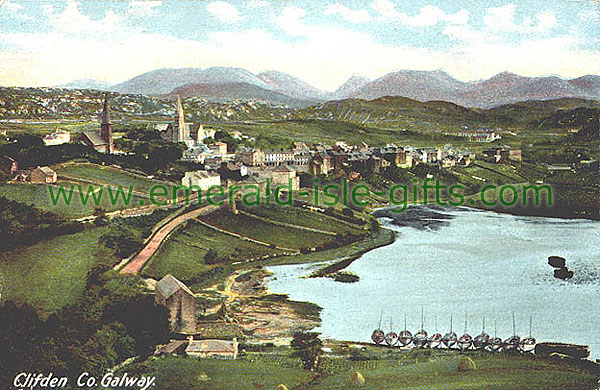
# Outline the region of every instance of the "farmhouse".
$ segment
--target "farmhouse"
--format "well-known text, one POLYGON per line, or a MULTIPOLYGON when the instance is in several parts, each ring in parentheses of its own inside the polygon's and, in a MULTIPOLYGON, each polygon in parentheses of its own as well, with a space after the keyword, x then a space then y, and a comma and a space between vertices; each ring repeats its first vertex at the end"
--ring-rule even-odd
POLYGON ((30 178, 31 183, 43 183, 45 184, 56 183, 57 179, 57 175, 55 171, 50 168, 46 166, 42 167, 39 166, 31 171, 30 178))
POLYGON ((222 340, 195 340, 191 339, 185 351, 187 355, 206 358, 213 358, 236 359, 238 354, 238 343, 235 337, 232 341, 222 340))

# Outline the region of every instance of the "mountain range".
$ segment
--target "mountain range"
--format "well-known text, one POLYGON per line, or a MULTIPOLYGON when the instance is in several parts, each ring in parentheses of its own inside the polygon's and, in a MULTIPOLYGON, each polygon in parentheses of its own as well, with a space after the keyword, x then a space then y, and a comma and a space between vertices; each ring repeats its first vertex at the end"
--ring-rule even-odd
MULTIPOLYGON (((600 76, 588 75, 573 79, 563 79, 555 76, 545 77, 526 77, 506 72, 499 74, 488 79, 472 82, 462 82, 441 71, 427 71, 405 70, 389 73, 374 80, 358 76, 353 76, 333 92, 321 90, 298 78, 279 71, 269 71, 257 74, 241 68, 221 67, 212 67, 204 69, 195 68, 167 69, 154 70, 137 76, 120 84, 95 88, 123 93, 157 96, 181 94, 187 97, 195 96, 217 101, 232 100, 256 100, 272 103, 294 106, 308 106, 312 103, 350 98, 371 99, 387 96, 400 96, 422 101, 446 101, 469 107, 486 108, 528 100, 546 100, 564 98, 580 98, 600 100, 600 76)), ((82 80, 64 85, 73 87, 83 84, 82 80)), ((89 86, 95 80, 84 80, 89 86)))

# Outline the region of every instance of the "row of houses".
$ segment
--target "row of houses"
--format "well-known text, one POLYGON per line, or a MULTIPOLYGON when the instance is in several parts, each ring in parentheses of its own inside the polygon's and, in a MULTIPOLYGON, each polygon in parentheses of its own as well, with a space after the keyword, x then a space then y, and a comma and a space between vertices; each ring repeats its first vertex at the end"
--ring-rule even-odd
POLYGON ((460 130, 458 131, 450 131, 444 132, 444 135, 448 135, 462 138, 466 138, 468 142, 477 143, 490 143, 495 141, 501 139, 500 135, 494 131, 490 130, 460 130))
POLYGON ((295 167, 299 171, 305 171, 317 175, 327 175, 335 170, 349 167, 358 171, 378 171, 390 165, 406 167, 412 167, 420 163, 431 164, 437 163, 447 168, 456 164, 469 165, 474 157, 474 153, 462 153, 449 146, 441 148, 416 148, 408 146, 403 147, 390 144, 383 147, 370 147, 364 143, 352 147, 342 142, 337 142, 334 146, 320 145, 312 149, 301 143, 296 143, 288 150, 264 151, 260 149, 247 149, 239 151, 236 155, 236 160, 249 167, 277 166, 283 164, 295 167))
POLYGON ((253 167, 250 169, 241 163, 227 162, 222 162, 219 168, 215 170, 201 170, 185 172, 181 182, 182 186, 188 187, 197 190, 206 191, 212 187, 219 186, 227 186, 240 183, 257 185, 261 192, 265 190, 268 178, 273 187, 284 186, 290 186, 293 191, 299 190, 300 186, 300 179, 297 174, 297 170, 287 165, 253 167))

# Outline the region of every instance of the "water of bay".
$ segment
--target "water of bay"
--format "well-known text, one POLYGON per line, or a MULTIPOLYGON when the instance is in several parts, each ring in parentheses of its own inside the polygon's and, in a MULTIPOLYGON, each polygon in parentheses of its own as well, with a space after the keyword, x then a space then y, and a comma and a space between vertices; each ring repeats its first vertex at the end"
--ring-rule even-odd
POLYGON ((435 322, 441 334, 448 330, 450 314, 454 316, 454 330, 460 334, 465 330, 465 316, 467 320, 466 330, 473 335, 480 333, 484 316, 487 332, 505 338, 512 335, 512 314, 516 319, 516 332, 528 337, 530 315, 533 323, 532 335, 540 341, 558 341, 591 345, 593 358, 600 358, 600 222, 514 216, 470 209, 439 210, 442 217, 437 223, 393 225, 389 219, 382 218, 383 225, 398 232, 398 239, 392 244, 367 253, 346 269, 360 275, 360 282, 345 284, 326 278, 298 278, 320 267, 314 264, 279 266, 269 268, 273 273, 268 285, 271 292, 287 294, 294 300, 314 302, 323 308, 321 331, 325 337, 355 341, 368 341, 383 311, 383 330, 388 331, 391 323, 396 331, 403 329, 406 314, 408 328, 415 331, 420 327, 422 307, 425 315, 425 330, 435 331, 435 322), (569 268, 575 272, 573 279, 566 281, 555 279, 546 259, 550 254, 565 257, 569 268))

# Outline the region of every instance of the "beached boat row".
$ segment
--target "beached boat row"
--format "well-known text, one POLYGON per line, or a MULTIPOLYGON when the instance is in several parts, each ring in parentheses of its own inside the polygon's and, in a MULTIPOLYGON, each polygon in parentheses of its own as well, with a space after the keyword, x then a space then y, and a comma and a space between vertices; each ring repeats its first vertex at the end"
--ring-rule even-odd
POLYGON ((406 316, 404 330, 397 333, 393 330, 393 326, 390 322, 390 331, 386 334, 381 327, 381 317, 379 327, 372 332, 371 338, 374 343, 378 345, 386 345, 390 347, 395 347, 438 348, 468 350, 485 350, 493 352, 505 351, 506 352, 515 351, 531 353, 535 350, 536 340, 531 335, 531 318, 530 321, 530 333, 529 337, 522 338, 516 334, 514 315, 513 316, 513 335, 503 340, 495 335, 495 331, 493 337, 486 333, 485 328, 485 317, 483 320, 483 331, 478 335, 473 337, 466 331, 467 327, 467 321, 465 316, 465 332, 459 337, 453 330, 453 316, 450 317, 450 331, 443 335, 437 331, 431 335, 424 329, 423 322, 423 313, 422 313, 420 330, 413 334, 406 326, 406 316))

